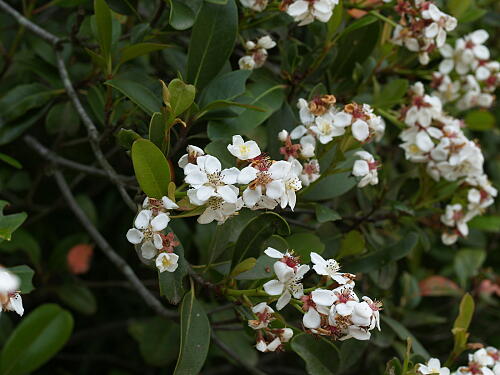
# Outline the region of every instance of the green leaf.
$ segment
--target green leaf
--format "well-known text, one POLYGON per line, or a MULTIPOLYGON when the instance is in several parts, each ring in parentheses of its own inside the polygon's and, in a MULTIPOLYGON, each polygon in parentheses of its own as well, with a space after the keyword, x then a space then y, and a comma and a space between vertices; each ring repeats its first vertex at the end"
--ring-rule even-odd
POLYGON ((8 268, 9 271, 19 277, 20 281, 20 290, 22 294, 27 294, 34 290, 34 287, 32 281, 34 275, 34 271, 28 266, 24 265, 17 266, 8 268))
POLYGON ((243 94, 244 94, 246 88, 245 84, 251 73, 249 70, 236 70, 218 76, 213 79, 202 92, 198 102, 201 109, 215 101, 222 100, 230 101, 243 94))
POLYGON ((123 128, 119 130, 117 134, 117 138, 118 144, 128 150, 130 150, 131 149, 134 142, 139 139, 142 139, 142 137, 134 131, 129 129, 123 129, 123 128))
MULTIPOLYGON (((17 86, 10 90, 0 100, 0 129, 4 127, 7 123, 20 117, 27 113, 29 111, 43 106, 57 93, 48 89, 44 86, 35 82, 34 84, 26 84, 17 86)), ((18 122, 15 126, 21 126, 18 122)))
POLYGON ((357 30, 365 27, 378 21, 378 20, 375 16, 371 15, 367 15, 355 21, 343 30, 341 37, 342 38, 346 37, 349 34, 357 30))
POLYGON ((69 307, 83 314, 87 315, 91 315, 96 313, 97 309, 97 302, 95 297, 91 290, 83 285, 77 284, 65 284, 56 288, 56 292, 59 298, 69 307))
POLYGON ((394 262, 405 257, 407 255, 417 246, 418 240, 418 235, 412 232, 406 235, 396 244, 384 249, 369 253, 366 256, 360 257, 354 261, 345 265, 345 269, 349 272, 367 272, 375 269, 379 269, 390 262, 394 262))
POLYGON ((315 252, 319 254, 323 253, 325 246, 321 241, 319 237, 313 233, 307 232, 303 232, 299 233, 296 233, 287 238, 286 239, 289 245, 290 249, 294 250, 301 258, 302 263, 310 263, 310 253, 315 252))
POLYGON ((235 266, 233 270, 230 275, 231 278, 234 278, 241 274, 245 272, 251 271, 255 266, 257 261, 255 258, 251 257, 244 260, 235 266))
POLYGON ((150 140, 140 139, 133 142, 131 153, 135 174, 141 188, 145 192, 148 197, 160 199, 164 196, 168 195, 168 185, 170 181, 170 167, 164 155, 158 147, 154 145, 150 140))
POLYGON ((105 0, 94 0, 95 19, 97 31, 97 39, 103 56, 107 62, 110 58, 111 53, 112 33, 112 21, 111 12, 106 3, 105 0))
POLYGON ((300 333, 291 340, 291 348, 305 361, 306 365, 307 373, 313 375, 331 375, 335 373, 339 365, 339 352, 337 348, 334 344, 320 336, 314 336, 304 333, 300 333))
POLYGON ((487 216, 478 216, 476 217, 468 223, 469 227, 472 228, 490 232, 496 233, 500 231, 500 215, 491 215, 487 216))
POLYGON ((341 24, 343 17, 344 14, 343 9, 343 4, 342 0, 340 0, 338 4, 334 7, 332 18, 331 16, 329 20, 327 23, 327 39, 332 39, 333 36, 337 33, 338 29, 341 24))
POLYGON ((45 363, 51 358, 62 348, 69 338, 73 329, 73 318, 69 312, 54 304, 43 304, 26 316, 16 328, 8 340, 3 349, 0 356, 0 372, 4 375, 20 375, 32 372, 37 369, 45 363))
POLYGON ((203 366, 207 355, 210 343, 210 335, 211 327, 207 316, 201 304, 195 299, 194 292, 191 291, 185 295, 180 309, 181 323, 181 342, 179 355, 176 366, 174 371, 174 375, 187 375, 198 374, 203 366))
POLYGON ((140 320, 135 320, 130 323, 128 330, 134 339, 138 342, 140 352, 146 363, 153 366, 166 366, 178 356, 180 329, 178 324, 172 322, 159 317, 156 317, 148 319, 140 320))
POLYGON ((186 83, 179 79, 174 79, 169 83, 168 88, 170 95, 170 101, 171 109, 173 113, 174 117, 176 117, 181 114, 186 110, 193 104, 196 93, 196 90, 194 86, 186 83))
POLYGON ((486 251, 482 249, 460 249, 456 254, 454 260, 454 269, 459 281, 462 288, 465 288, 469 279, 477 275, 486 258, 486 251))
POLYGON ((105 84, 110 86, 118 90, 141 108, 145 112, 149 115, 151 115, 155 112, 159 111, 161 107, 161 103, 160 99, 153 94, 148 88, 134 81, 125 80, 125 79, 114 78, 114 79, 106 81, 105 84))
POLYGON ((353 188, 358 182, 351 172, 343 172, 341 173, 335 173, 322 178, 315 183, 314 183, 303 193, 302 197, 307 200, 312 201, 328 200, 344 194, 353 188))
POLYGON ((412 341, 413 349, 414 353, 420 355, 426 359, 428 359, 430 356, 426 349, 422 345, 409 330, 397 321, 391 318, 385 314, 381 314, 381 318, 383 322, 387 324, 396 334, 402 342, 406 342, 409 337, 412 341))
POLYGON ((263 248, 263 244, 268 238, 274 234, 278 234, 286 236, 291 232, 288 224, 284 218, 277 214, 272 212, 266 212, 250 220, 242 230, 235 245, 231 264, 236 265, 246 258, 251 257, 258 257, 264 249, 263 248))
POLYGON ((315 207, 316 219, 317 217, 318 222, 323 223, 340 220, 341 218, 337 211, 335 211, 325 206, 320 204, 316 204, 315 207))
POLYGON ((7 164, 17 169, 22 169, 22 167, 21 163, 17 160, 3 153, 0 153, 0 160, 4 161, 7 164))
POLYGON ((336 257, 340 259, 346 256, 355 255, 363 252, 365 248, 365 241, 364 236, 358 230, 353 230, 349 232, 342 238, 341 243, 340 252, 336 257))
POLYGON ((8 205, 8 202, 0 200, 0 239, 6 240, 10 240, 13 232, 26 220, 27 214, 23 212, 9 215, 4 215, 3 212, 4 208, 8 205))
POLYGON ((382 108, 390 108, 400 103, 405 95, 408 89, 409 84, 408 80, 404 79, 396 79, 383 86, 382 90, 374 98, 374 106, 382 108))
POLYGON ((449 0, 447 4, 451 14, 455 17, 459 18, 466 13, 465 12, 473 5, 473 0, 449 0))
POLYGON ((166 149, 167 145, 167 122, 163 114, 159 112, 155 112, 152 116, 150 121, 149 128, 149 138, 151 142, 152 142, 164 153, 166 149))
POLYGON ((224 5, 211 4, 204 2, 199 12, 194 25, 189 46, 188 54, 187 75, 187 81, 193 83, 200 92, 222 69, 232 52, 236 40, 238 27, 238 17, 237 8, 234 0, 230 0, 224 5))
POLYGON ((169 23, 174 29, 179 30, 184 30, 188 29, 193 26, 196 16, 195 10, 183 1, 179 0, 169 0, 170 6, 170 10, 169 23))
MULTIPOLYGON (((158 272, 159 286, 161 295, 165 296, 171 304, 178 304, 181 300, 185 291, 183 281, 188 272, 188 264, 184 256, 184 248, 179 240, 179 245, 175 247, 175 252, 179 257, 177 269, 173 272, 158 272)), ((177 237, 174 238, 178 241, 177 237)))
POLYGON ((467 126, 470 130, 477 131, 485 131, 493 129, 495 126, 495 118, 492 113, 486 110, 475 110, 467 113, 465 120, 467 126))
POLYGON ((170 45, 157 43, 140 43, 136 44, 125 46, 121 51, 121 55, 119 61, 120 65, 124 63, 137 57, 145 55, 150 53, 156 51, 162 50, 170 47, 170 45))
MULTIPOLYGON (((238 280, 257 280, 271 277, 273 274, 273 266, 276 261, 276 259, 270 257, 264 254, 258 257, 255 264, 253 268, 245 272, 241 273, 235 277, 238 280)), ((283 250, 287 250, 288 246, 283 250)), ((254 259, 253 257, 248 259, 254 259)), ((272 247, 271 245, 267 244, 272 247)))
POLYGON ((80 124, 80 118, 73 105, 70 101, 64 101, 66 102, 57 103, 50 109, 45 118, 45 128, 49 134, 57 134, 62 133, 70 135, 74 135, 78 131, 80 124))
POLYGON ((27 254, 34 265, 39 265, 41 257, 41 251, 40 247, 38 243, 32 235, 27 231, 22 228, 19 228, 13 233, 10 241, 6 241, 0 242, 0 251, 12 252, 20 250, 27 254))
POLYGON ((240 102, 261 108, 265 111, 257 111, 253 108, 243 109, 236 118, 223 121, 211 121, 208 125, 208 135, 211 140, 230 140, 233 134, 241 134, 246 135, 252 132, 257 127, 265 121, 276 111, 280 108, 285 98, 283 85, 273 85, 267 82, 259 82, 249 86, 246 94, 240 98, 240 102))
POLYGON ((473 298, 470 294, 466 293, 463 297, 461 301, 459 309, 459 313, 454 323, 453 329, 462 329, 467 331, 470 325, 474 313, 475 305, 473 298))

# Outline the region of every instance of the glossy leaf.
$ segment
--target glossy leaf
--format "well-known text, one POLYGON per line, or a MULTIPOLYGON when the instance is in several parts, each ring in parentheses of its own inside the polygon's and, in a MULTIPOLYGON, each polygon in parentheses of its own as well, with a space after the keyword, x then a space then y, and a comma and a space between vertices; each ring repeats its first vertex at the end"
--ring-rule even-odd
POLYGON ((170 103, 172 112, 174 117, 177 117, 185 111, 193 104, 196 93, 196 90, 194 86, 186 83, 179 79, 174 79, 168 84, 168 89, 170 93, 170 103))
POLYGON ((302 232, 300 233, 296 233, 286 238, 286 240, 289 244, 289 248, 294 250, 300 256, 303 263, 310 263, 310 253, 315 252, 319 254, 324 253, 325 245, 316 234, 309 232, 302 232))
POLYGON ((464 289, 467 284, 468 280, 477 275, 486 258, 486 251, 482 249, 460 249, 456 254, 454 260, 454 268, 460 284, 464 289))
POLYGON ((146 194, 149 197, 160 199, 162 196, 166 196, 168 193, 168 185, 170 181, 170 168, 166 159, 162 152, 150 141, 144 139, 140 139, 135 141, 132 147, 131 153, 135 174, 141 188, 146 194))
POLYGON ((0 356, 0 372, 4 375, 20 375, 32 372, 37 369, 51 358, 62 348, 69 338, 73 329, 73 318, 69 312, 54 304, 45 304, 40 306, 27 315, 16 328, 6 343, 0 356))
POLYGON ((3 212, 4 208, 8 205, 8 202, 0 200, 0 239, 6 240, 10 240, 13 232, 26 220, 27 214, 23 212, 14 214, 6 215, 3 212))
POLYGON ((97 310, 97 303, 96 299, 94 295, 89 288, 79 284, 64 284, 56 289, 56 292, 61 301, 69 307, 81 313, 86 315, 90 315, 94 314, 97 310))
POLYGON ((320 336, 315 337, 308 334, 302 333, 297 335, 292 339, 291 344, 292 349, 305 361, 308 374, 321 375, 330 375, 335 374, 339 364, 339 354, 338 350, 332 342, 325 339, 320 336))
POLYGON ((160 291, 161 295, 165 297, 171 304, 178 304, 181 300, 185 292, 184 285, 184 279, 188 272, 188 264, 184 256, 184 247, 180 244, 175 247, 175 252, 179 257, 177 269, 173 272, 158 272, 158 276, 160 291))
POLYGON ((342 238, 341 243, 340 253, 338 254, 337 258, 342 258, 346 256, 355 255, 363 252, 365 248, 365 241, 364 236, 358 230, 353 230, 349 232, 342 238))
POLYGON ((237 70, 219 75, 212 80, 203 91, 198 102, 201 108, 202 108, 215 101, 222 100, 230 101, 245 93, 245 84, 251 73, 249 70, 237 70))
POLYGON ((119 60, 119 64, 122 64, 137 57, 149 54, 152 52, 162 50, 171 47, 166 44, 154 43, 139 43, 124 47, 121 51, 121 55, 119 60))
POLYGON ((137 82, 118 78, 114 78, 114 79, 106 81, 105 84, 112 87, 116 89, 131 100, 136 104, 144 111, 151 116, 155 112, 159 111, 161 107, 161 103, 159 99, 148 88, 137 82))
POLYGON ((422 345, 408 329, 402 325, 402 324, 386 315, 382 314, 381 315, 382 322, 386 323, 396 334, 402 342, 406 342, 409 337, 412 342, 413 352, 427 359, 429 358, 429 354, 425 348, 422 345))
POLYGON ((112 34, 112 22, 111 11, 107 5, 105 0, 94 0, 94 5, 95 19, 97 31, 97 39, 103 55, 106 61, 109 57, 111 52, 112 34))
POLYGON ((193 29, 188 54, 187 81, 194 84, 199 91, 206 86, 221 70, 232 52, 236 40, 238 25, 238 19, 237 8, 234 0, 230 0, 224 5, 220 5, 204 2, 197 16, 193 29))
POLYGON ((22 294, 27 294, 34 290, 34 288, 32 280, 34 276, 35 272, 29 266, 23 265, 8 268, 10 272, 14 274, 19 278, 20 282, 20 290, 22 294))
POLYGON ((196 300, 193 290, 185 295, 180 309, 181 323, 181 342, 179 355, 173 375, 190 375, 199 373, 204 364, 208 352, 210 341, 210 334, 211 328, 206 314, 201 304, 196 300))

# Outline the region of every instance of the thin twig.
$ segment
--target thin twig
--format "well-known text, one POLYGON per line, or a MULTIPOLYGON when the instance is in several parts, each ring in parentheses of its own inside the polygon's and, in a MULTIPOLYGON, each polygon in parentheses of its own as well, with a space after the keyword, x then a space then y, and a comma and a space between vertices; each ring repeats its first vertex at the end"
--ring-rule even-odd
POLYGON ((266 373, 254 367, 247 363, 236 353, 228 346, 222 341, 218 338, 212 330, 211 335, 213 342, 224 352, 230 357, 236 361, 239 365, 247 370, 250 374, 257 375, 266 375, 266 373))
MULTIPOLYGON (((80 171, 88 174, 97 175, 101 176, 108 177, 108 173, 104 170, 76 162, 62 157, 47 148, 30 135, 24 136, 24 141, 44 158, 56 164, 80 171)), ((130 181, 136 179, 132 177, 118 175, 118 177, 124 181, 130 181)))
POLYGON ((110 260, 124 275, 130 282, 134 288, 147 304, 158 314, 167 318, 174 318, 178 316, 177 312, 171 311, 165 308, 161 303, 144 285, 124 259, 115 251, 101 234, 94 226, 80 207, 76 201, 64 177, 60 171, 56 170, 54 173, 57 183, 65 199, 73 212, 98 246, 110 260))

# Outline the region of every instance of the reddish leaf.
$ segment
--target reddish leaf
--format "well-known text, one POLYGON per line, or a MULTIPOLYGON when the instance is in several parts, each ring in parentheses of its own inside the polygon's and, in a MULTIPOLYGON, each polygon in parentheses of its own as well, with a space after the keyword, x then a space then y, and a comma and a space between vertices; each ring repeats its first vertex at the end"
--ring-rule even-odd
POLYGON ((420 281, 419 285, 420 289, 420 294, 423 296, 454 296, 463 294, 460 288, 454 281, 444 277, 436 275, 437 276, 432 276, 420 281))
POLYGON ((78 244, 70 249, 67 255, 67 262, 68 268, 72 274, 83 274, 88 272, 93 253, 93 246, 88 244, 78 244))

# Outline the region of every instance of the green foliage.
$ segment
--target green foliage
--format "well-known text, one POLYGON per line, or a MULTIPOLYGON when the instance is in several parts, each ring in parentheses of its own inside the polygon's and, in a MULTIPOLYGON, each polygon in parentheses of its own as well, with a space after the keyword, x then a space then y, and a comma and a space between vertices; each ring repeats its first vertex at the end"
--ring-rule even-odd
POLYGON ((305 361, 308 374, 327 375, 334 374, 339 364, 339 356, 338 349, 329 341, 320 337, 316 338, 303 333, 293 337, 291 344, 291 348, 305 361))
POLYGON ((0 201, 0 239, 5 240, 11 240, 12 233, 25 221, 27 217, 27 213, 21 213, 6 215, 3 212, 5 208, 9 203, 5 201, 0 201))
POLYGON ((37 308, 24 318, 22 322, 18 325, 5 344, 0 356, 0 369, 2 374, 8 375, 23 374, 31 372, 37 369, 55 355, 66 342, 69 338, 73 329, 73 318, 69 312, 54 304, 46 304, 37 308))
POLYGON ((160 199, 164 196, 168 195, 168 185, 171 178, 170 167, 162 152, 151 141, 140 139, 134 142, 132 146, 131 153, 134 166, 134 170, 141 189, 150 197, 160 199))

